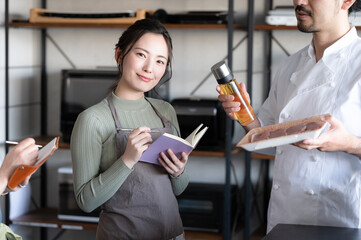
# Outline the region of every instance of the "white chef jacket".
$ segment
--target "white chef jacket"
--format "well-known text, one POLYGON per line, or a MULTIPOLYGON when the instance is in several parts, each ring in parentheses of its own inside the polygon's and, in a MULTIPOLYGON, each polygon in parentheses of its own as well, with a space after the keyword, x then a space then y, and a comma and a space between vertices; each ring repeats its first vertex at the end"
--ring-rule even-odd
MULTIPOLYGON (((361 161, 357 156, 341 152, 324 152, 317 150, 305 150, 292 145, 285 145, 276 148, 276 154, 273 175, 273 183, 268 213, 268 223, 267 230, 270 231, 277 223, 320 225, 361 228, 361 199, 361 161)), ((361 40, 357 35, 357 30, 353 27, 347 34, 325 50, 323 57, 316 63, 314 49, 311 44, 288 58, 284 65, 279 70, 272 84, 269 96, 259 111, 259 118, 262 126, 300 119, 321 114, 330 113, 342 122, 347 130, 357 137, 361 137, 361 40)))

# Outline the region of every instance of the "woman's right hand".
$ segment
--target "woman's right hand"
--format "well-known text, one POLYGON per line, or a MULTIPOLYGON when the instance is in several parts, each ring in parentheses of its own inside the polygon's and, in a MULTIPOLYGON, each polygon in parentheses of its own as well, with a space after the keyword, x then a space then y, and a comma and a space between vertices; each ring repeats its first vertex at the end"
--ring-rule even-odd
POLYGON ((130 135, 129 136, 127 144, 126 149, 123 155, 123 160, 126 165, 131 169, 139 160, 144 151, 148 148, 152 141, 151 135, 149 134, 150 128, 148 127, 141 127, 134 129, 130 135))

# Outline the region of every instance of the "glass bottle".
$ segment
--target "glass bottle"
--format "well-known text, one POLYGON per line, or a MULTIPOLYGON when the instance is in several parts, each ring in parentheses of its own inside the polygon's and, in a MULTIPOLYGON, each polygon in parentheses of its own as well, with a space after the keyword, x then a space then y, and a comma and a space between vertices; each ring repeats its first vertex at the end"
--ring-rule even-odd
POLYGON ((247 125, 255 120, 256 116, 251 106, 241 90, 240 91, 240 87, 229 68, 224 61, 220 61, 213 66, 212 65, 211 70, 213 74, 221 88, 221 94, 228 95, 234 95, 234 102, 240 102, 240 110, 235 113, 237 119, 242 126, 247 125))

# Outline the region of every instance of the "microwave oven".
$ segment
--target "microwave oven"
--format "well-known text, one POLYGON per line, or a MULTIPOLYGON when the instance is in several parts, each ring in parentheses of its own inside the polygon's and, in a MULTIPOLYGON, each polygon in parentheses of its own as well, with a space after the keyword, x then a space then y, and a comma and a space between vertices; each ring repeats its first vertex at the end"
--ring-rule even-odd
MULTIPOLYGON (((176 112, 180 130, 181 137, 185 139, 192 131, 202 123, 209 128, 208 129, 197 145, 197 150, 212 151, 222 151, 225 149, 226 133, 226 115, 221 104, 217 99, 197 98, 179 98, 173 100, 171 103, 176 112)), ((231 121, 231 136, 233 136, 234 126, 234 121, 231 121)))

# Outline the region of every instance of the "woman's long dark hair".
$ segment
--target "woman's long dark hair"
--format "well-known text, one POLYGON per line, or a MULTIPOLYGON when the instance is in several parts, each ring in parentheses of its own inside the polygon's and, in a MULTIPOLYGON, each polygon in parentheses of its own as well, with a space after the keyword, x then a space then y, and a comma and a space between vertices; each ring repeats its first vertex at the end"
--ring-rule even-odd
MULTIPOLYGON (((118 42, 115 46, 119 49, 121 54, 118 57, 117 62, 122 59, 127 55, 134 45, 144 34, 149 33, 159 34, 163 36, 167 44, 168 50, 168 60, 166 70, 160 81, 161 84, 163 84, 170 80, 172 73, 172 60, 173 56, 172 52, 173 48, 171 38, 167 30, 158 20, 152 19, 143 19, 137 21, 125 30, 119 39, 118 42)), ((122 64, 118 64, 119 75, 118 80, 121 78, 123 73, 122 64)), ((113 91, 117 87, 118 82, 109 88, 113 91)))

